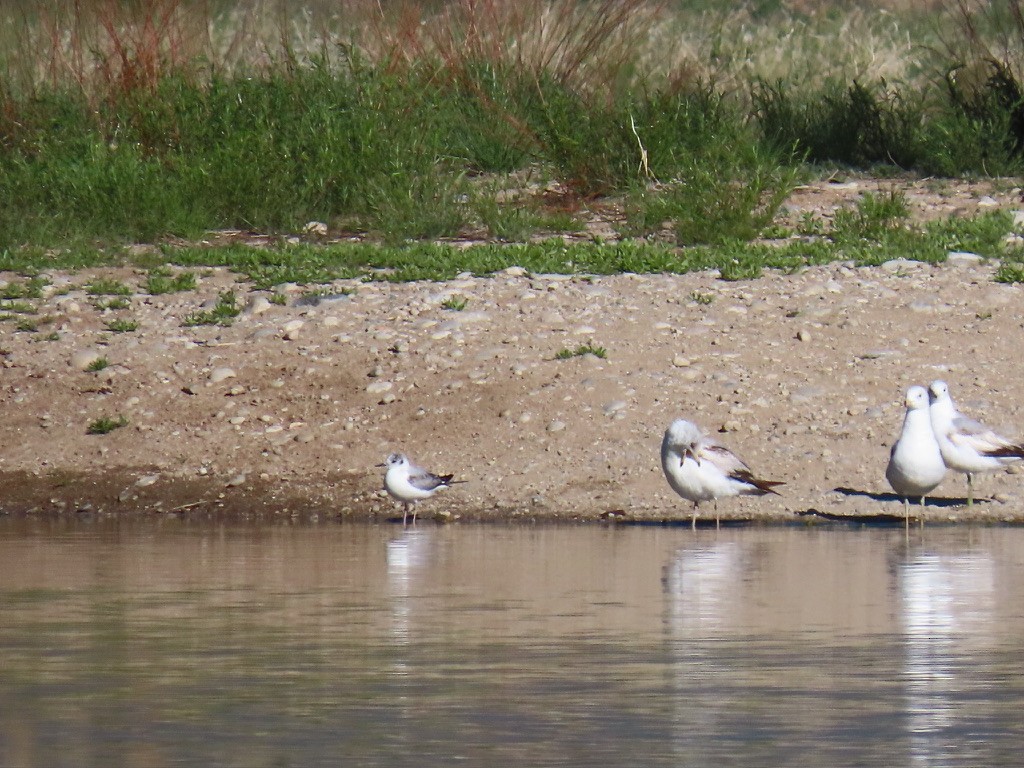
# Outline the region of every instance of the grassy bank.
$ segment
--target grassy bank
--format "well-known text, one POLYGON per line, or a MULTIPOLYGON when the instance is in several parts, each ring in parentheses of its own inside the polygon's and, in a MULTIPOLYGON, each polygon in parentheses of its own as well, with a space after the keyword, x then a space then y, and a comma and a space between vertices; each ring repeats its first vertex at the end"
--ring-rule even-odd
POLYGON ((124 259, 124 244, 162 243, 159 259, 182 264, 227 263, 263 283, 357 273, 408 279, 488 272, 514 263, 538 271, 676 271, 712 267, 733 278, 839 258, 867 264, 899 256, 938 261, 952 248, 1004 257, 1009 220, 996 216, 911 231, 902 223, 898 200, 867 199, 847 217, 780 230, 779 208, 797 183, 825 167, 868 168, 879 174, 1010 176, 1021 172, 1024 125, 1019 54, 1024 38, 1018 2, 902 11, 857 7, 803 14, 759 2, 734 11, 631 0, 406 4, 384 12, 378 3, 315 3, 291 13, 285 4, 171 0, 52 2, 8 5, 0 24, 0 153, 0 270, 124 259), (223 229, 299 236, 305 243, 279 248, 195 249, 170 245, 223 229), (608 216, 616 243, 501 245, 580 230, 595 210, 608 216), (466 251, 433 243, 456 236, 487 241, 466 251), (323 244, 351 234, 360 245, 323 244))

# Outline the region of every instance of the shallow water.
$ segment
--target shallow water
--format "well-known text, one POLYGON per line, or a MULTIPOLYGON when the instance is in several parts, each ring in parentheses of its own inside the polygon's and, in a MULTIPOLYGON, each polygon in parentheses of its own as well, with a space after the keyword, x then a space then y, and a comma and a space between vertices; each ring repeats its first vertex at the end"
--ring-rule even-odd
POLYGON ((191 524, 183 521, 86 523, 3 520, 0 531, 0 766, 251 766, 598 765, 977 766, 1018 765, 1024 730, 1019 705, 1024 698, 1024 528, 990 528, 868 529, 753 528, 693 531, 687 528, 337 525, 300 527, 191 524))

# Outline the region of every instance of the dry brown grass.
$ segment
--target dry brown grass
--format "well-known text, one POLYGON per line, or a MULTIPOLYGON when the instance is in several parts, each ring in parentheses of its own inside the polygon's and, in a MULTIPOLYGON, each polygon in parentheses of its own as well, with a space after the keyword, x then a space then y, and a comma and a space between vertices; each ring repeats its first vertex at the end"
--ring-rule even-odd
MULTIPOLYGON (((49 0, 0 8, 0 88, 28 90, 39 85, 73 83, 92 93, 151 88, 164 74, 260 68, 304 62, 325 53, 356 51, 366 61, 400 68, 428 59, 441 62, 454 71, 479 62, 547 75, 590 91, 641 81, 713 82, 726 89, 759 79, 792 81, 813 87, 826 77, 864 81, 906 82, 920 77, 921 53, 943 28, 954 38, 963 34, 1003 53, 1020 44, 1020 33, 1000 42, 998 29, 970 24, 986 7, 1000 5, 976 0, 895 0, 845 5, 841 15, 831 5, 790 3, 770 17, 756 15, 745 5, 720 8, 708 2, 706 11, 684 10, 666 0, 388 0, 310 0, 301 4, 280 0, 49 0), (940 9, 952 14, 955 24, 940 21, 940 9)), ((1001 4, 1019 8, 1017 0, 1005 0, 1001 4)))

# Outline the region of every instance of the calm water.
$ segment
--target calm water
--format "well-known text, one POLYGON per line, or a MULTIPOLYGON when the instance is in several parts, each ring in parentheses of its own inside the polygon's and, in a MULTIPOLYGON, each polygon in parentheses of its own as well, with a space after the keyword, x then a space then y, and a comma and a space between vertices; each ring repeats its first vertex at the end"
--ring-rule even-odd
POLYGON ((960 528, 852 530, 553 527, 395 526, 248 527, 159 523, 64 523, 0 521, 0 766, 336 766, 525 765, 1019 766, 1024 734, 1024 529, 960 528))

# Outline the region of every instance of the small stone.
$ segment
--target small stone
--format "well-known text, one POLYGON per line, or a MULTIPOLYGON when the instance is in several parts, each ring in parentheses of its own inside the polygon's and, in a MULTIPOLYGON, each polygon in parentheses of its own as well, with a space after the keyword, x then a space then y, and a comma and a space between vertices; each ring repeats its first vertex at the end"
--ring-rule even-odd
POLYGON ((240 473, 231 478, 227 483, 227 487, 237 487, 242 485, 246 483, 247 478, 244 473, 240 473))
POLYGON ((735 419, 730 419, 723 423, 719 431, 724 433, 727 432, 735 432, 740 430, 741 426, 740 422, 735 419))
POLYGON ((71 357, 69 362, 72 367, 78 370, 86 370, 88 367, 101 358, 101 356, 96 350, 77 350, 71 357))
POLYGON ((229 367, 219 367, 212 370, 210 374, 210 381, 214 383, 218 383, 230 378, 236 377, 235 371, 229 367))
POLYGON ((228 419, 229 424, 236 426, 243 424, 246 420, 246 416, 235 416, 228 419))
POLYGON ((692 364, 691 360, 681 355, 676 355, 672 361, 673 366, 681 368, 688 367, 692 364))
POLYGON ((623 400, 616 400, 605 404, 603 407, 603 411, 606 416, 612 416, 621 411, 625 410, 628 406, 627 402, 623 400))
POLYGON ((261 314, 271 309, 272 305, 266 296, 257 296, 249 300, 245 309, 245 312, 249 314, 261 314))
POLYGON ((140 477, 134 484, 138 487, 147 487, 152 485, 156 483, 159 476, 154 474, 146 475, 140 477))
POLYGON ((546 430, 547 432, 552 433, 559 432, 565 430, 566 425, 563 421, 559 420, 553 420, 547 425, 546 430))
POLYGON ((282 326, 283 336, 284 340, 294 340, 298 338, 299 332, 304 325, 304 321, 297 318, 286 323, 282 326))
POLYGON ((304 225, 303 232, 308 235, 313 235, 319 237, 326 236, 328 232, 328 228, 325 223, 318 221, 310 221, 304 225))
POLYGON ((983 261, 983 257, 975 253, 962 251, 952 251, 947 254, 947 263, 953 266, 962 266, 967 267, 977 265, 983 261))
POLYGON ((506 268, 503 272, 503 274, 508 277, 523 277, 527 275, 527 270, 520 266, 513 266, 506 268))
POLYGON ((366 392, 370 394, 382 394, 392 389, 393 385, 392 381, 382 380, 378 380, 370 383, 366 388, 366 392))
POLYGON ((881 269, 887 272, 892 273, 900 272, 909 269, 919 266, 919 263, 905 258, 898 258, 896 259, 892 259, 881 264, 881 269))
POLYGON ((802 342, 807 342, 811 340, 811 336, 810 332, 805 329, 801 329, 797 334, 796 338, 802 342))

